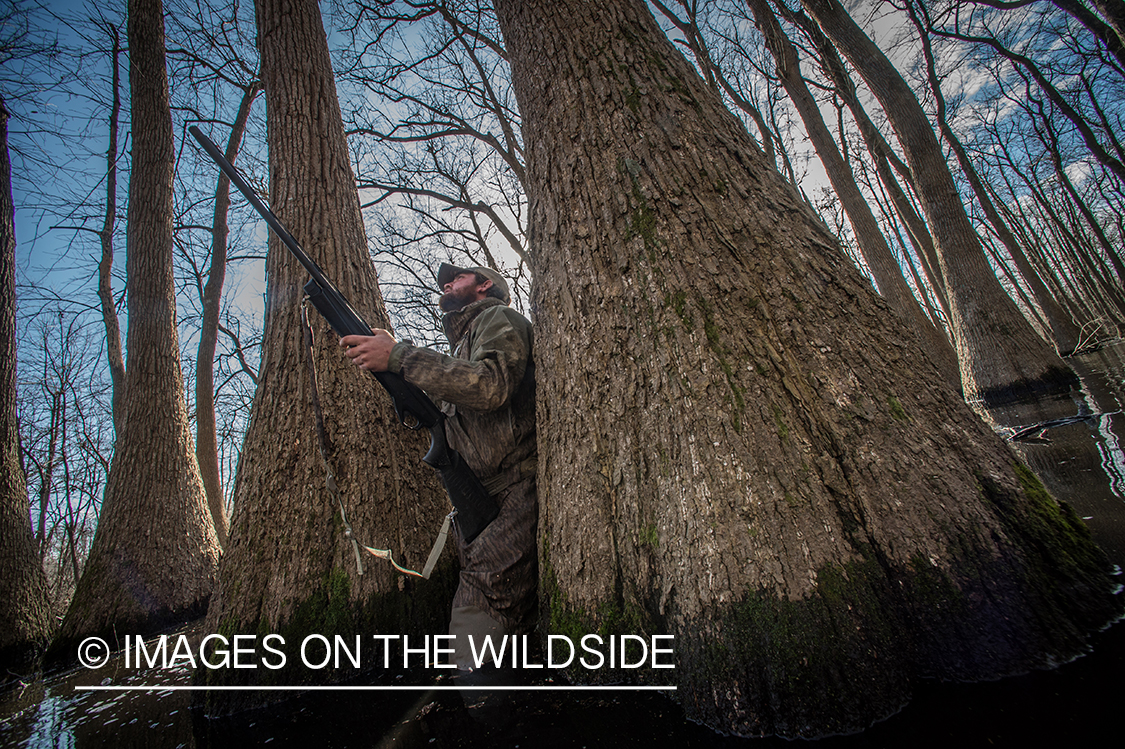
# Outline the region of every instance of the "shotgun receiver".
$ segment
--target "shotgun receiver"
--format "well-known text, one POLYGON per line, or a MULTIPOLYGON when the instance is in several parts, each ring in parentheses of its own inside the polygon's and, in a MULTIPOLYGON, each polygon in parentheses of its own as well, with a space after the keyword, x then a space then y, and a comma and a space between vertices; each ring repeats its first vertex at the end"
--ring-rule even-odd
MULTIPOLYGON (((466 543, 472 541, 499 514, 499 507, 461 455, 447 445, 444 424, 445 416, 421 389, 392 372, 374 372, 374 376, 389 394, 401 423, 411 429, 425 428, 430 432, 431 443, 429 450, 422 460, 436 470, 450 498, 456 514, 456 521, 466 543)), ((308 272, 311 278, 303 288, 310 301, 338 335, 371 335, 371 328, 352 307, 338 289, 327 279, 319 266, 311 259, 244 178, 224 156, 212 141, 195 126, 190 126, 189 131, 203 148, 267 223, 287 248, 308 272)))

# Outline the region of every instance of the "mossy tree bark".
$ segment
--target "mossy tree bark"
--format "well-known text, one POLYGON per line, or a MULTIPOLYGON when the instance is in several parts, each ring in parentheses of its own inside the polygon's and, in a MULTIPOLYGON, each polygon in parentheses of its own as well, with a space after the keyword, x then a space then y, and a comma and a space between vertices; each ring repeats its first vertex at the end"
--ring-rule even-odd
MULTIPOLYGON (((386 563, 365 555, 366 573, 359 577, 352 547, 344 533, 339 502, 326 488, 326 468, 318 448, 308 354, 301 326, 302 287, 308 275, 272 234, 268 248, 265 326, 258 384, 234 489, 231 534, 207 620, 208 631, 227 633, 279 633, 295 648, 305 635, 404 634, 444 634, 456 575, 450 554, 428 582, 404 577, 386 563)), ((266 98, 272 210, 371 326, 390 327, 370 259, 321 17, 316 0, 258 0, 256 7, 262 77, 266 98)), ((391 549, 398 563, 420 570, 449 504, 433 470, 420 462, 428 443, 399 424, 385 390, 345 358, 329 326, 312 307, 307 313, 315 335, 315 365, 327 439, 327 458, 356 537, 366 545, 391 549)), ((288 668, 267 675, 281 684, 345 678, 343 670, 307 671, 292 657, 288 668)), ((209 670, 201 676, 213 684, 265 678, 262 672, 209 670)), ((222 713, 243 703, 212 699, 211 710, 222 713)))
POLYGON ((0 675, 0 684, 8 679, 7 674, 32 667, 50 637, 52 627, 45 579, 31 526, 26 482, 20 455, 17 406, 17 365, 15 309, 15 253, 16 243, 7 132, 8 113, 0 97, 0 675))
POLYGON ((162 5, 161 0, 132 0, 127 7, 133 144, 127 236, 127 356, 121 419, 98 525, 86 566, 54 645, 52 658, 74 659, 74 643, 90 634, 120 645, 119 636, 145 634, 203 614, 215 580, 219 552, 194 454, 179 355, 175 303, 173 224, 174 143, 166 73, 162 5))
POLYGON ((1048 343, 1038 336, 999 283, 968 217, 931 124, 907 83, 877 46, 868 38, 836 0, 802 0, 805 9, 855 68, 878 99, 902 146, 934 240, 950 303, 951 323, 966 400, 998 403, 1027 397, 1039 392, 1064 392, 1077 385, 1077 378, 1048 343))
POLYGON ((1048 664, 1083 651, 1087 633, 1111 620, 1119 609, 1105 560, 1078 519, 1052 499, 921 355, 913 335, 874 293, 810 210, 752 146, 747 132, 667 40, 641 1, 496 0, 523 122, 536 282, 543 614, 552 633, 669 633, 675 635, 676 669, 645 674, 657 683, 675 680, 688 715, 735 734, 804 736, 858 730, 900 708, 918 677, 986 678, 1048 664))

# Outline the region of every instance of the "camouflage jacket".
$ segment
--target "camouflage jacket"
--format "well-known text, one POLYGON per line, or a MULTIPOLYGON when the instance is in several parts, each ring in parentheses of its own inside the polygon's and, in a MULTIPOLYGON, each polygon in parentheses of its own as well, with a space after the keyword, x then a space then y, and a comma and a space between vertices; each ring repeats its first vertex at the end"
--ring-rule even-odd
POLYGON ((534 368, 531 357, 533 338, 531 322, 498 299, 486 298, 443 317, 443 325, 451 346, 451 355, 401 342, 393 347, 388 368, 421 388, 441 403, 442 409, 447 416, 447 438, 451 446, 460 452, 479 477, 486 482, 503 473, 516 470, 536 453, 535 433, 534 368))
POLYGON ((536 533, 538 511, 535 466, 536 449, 532 326, 527 319, 497 299, 488 297, 442 319, 451 347, 451 356, 399 342, 392 349, 389 368, 442 402, 442 410, 447 414, 446 431, 449 444, 461 454, 497 499, 501 512, 472 543, 465 544, 457 528, 455 534, 460 562, 459 584, 452 603, 455 611, 465 607, 478 607, 512 634, 531 631, 535 623, 537 572, 536 533))

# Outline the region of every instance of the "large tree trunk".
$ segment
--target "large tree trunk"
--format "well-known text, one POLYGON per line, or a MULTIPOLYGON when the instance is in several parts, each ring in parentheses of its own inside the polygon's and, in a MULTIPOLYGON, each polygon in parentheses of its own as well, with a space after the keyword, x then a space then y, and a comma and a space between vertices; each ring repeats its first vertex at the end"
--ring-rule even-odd
POLYGON ((844 160, 801 73, 799 60, 794 46, 785 35, 766 0, 747 0, 753 15, 777 63, 778 74, 785 89, 804 123, 806 131, 824 167, 831 184, 849 218, 859 248, 880 292, 890 305, 916 333, 923 349, 952 387, 960 391, 960 374, 957 358, 948 340, 925 315, 906 282, 901 269, 891 252, 867 201, 861 192, 849 167, 844 160))
MULTIPOLYGON (((265 325, 259 380, 235 485, 230 539, 207 620, 209 631, 282 634, 293 653, 307 634, 366 636, 375 633, 444 634, 456 576, 451 554, 428 582, 402 576, 385 563, 365 555, 366 572, 361 577, 342 523, 340 502, 325 487, 327 466, 319 453, 309 371, 309 354, 302 337, 300 310, 306 274, 274 235, 268 249, 265 325)), ((370 325, 390 327, 370 259, 320 12, 315 0, 258 0, 256 6, 262 77, 266 96, 272 209, 370 325)), ((449 505, 433 471, 420 461, 427 448, 420 436, 401 427, 383 388, 347 360, 327 324, 310 307, 309 318, 316 335, 315 364, 327 438, 327 459, 355 535, 365 545, 391 549, 400 565, 420 569, 449 505)), ((269 676, 282 684, 346 678, 344 670, 308 671, 293 656, 288 668, 269 676)), ((253 672, 209 669, 199 675, 210 683, 257 682, 262 676, 253 672)), ((210 710, 224 713, 263 696, 210 693, 210 710)))
POLYGON ((31 526, 26 482, 20 455, 17 408, 17 356, 15 330, 15 253, 16 243, 7 132, 8 113, 0 97, 0 673, 18 672, 34 664, 50 636, 52 627, 45 579, 31 526))
POLYGON ((931 125, 912 92, 892 64, 835 0, 803 0, 804 7, 862 76, 879 101, 904 150, 936 244, 950 302, 951 322, 966 400, 998 402, 1026 397, 1040 391, 1065 391, 1077 385, 1077 378, 1050 346, 1036 334, 997 280, 967 215, 931 125))
POLYGON ((219 552, 194 455, 180 362, 175 312, 173 265, 173 200, 174 144, 165 65, 162 3, 158 0, 131 0, 128 11, 128 29, 133 143, 127 239, 127 361, 123 409, 97 530, 83 574, 53 649, 57 658, 74 658, 73 644, 86 635, 98 635, 113 643, 126 634, 145 634, 203 614, 214 583, 219 552))
MULTIPOLYGON (((1107 562, 1074 514, 1058 505, 919 353, 915 338, 852 266, 809 208, 752 147, 747 132, 666 39, 641 0, 593 3, 576 0, 496 0, 523 122, 536 279, 541 522, 544 615, 551 633, 671 633, 675 638, 676 671, 650 671, 644 679, 679 683, 679 696, 691 716, 736 734, 812 735, 860 729, 900 708, 917 677, 986 678, 1052 663, 1083 651, 1087 635, 1117 615, 1107 562)), ((584 672, 576 678, 621 678, 623 673, 584 672)))

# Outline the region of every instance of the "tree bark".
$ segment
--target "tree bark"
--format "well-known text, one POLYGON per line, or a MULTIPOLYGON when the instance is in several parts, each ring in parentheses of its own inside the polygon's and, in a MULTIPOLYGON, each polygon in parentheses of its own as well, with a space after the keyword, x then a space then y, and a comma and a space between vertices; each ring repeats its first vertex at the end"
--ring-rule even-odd
POLYGON ((957 158, 979 204, 997 236, 1015 263, 1020 274, 1033 293, 1037 305, 1044 315, 1057 351, 1062 356, 1071 355, 1079 343, 1080 333, 1078 327, 1052 295, 1029 262, 1022 248, 995 207, 965 149, 948 123, 944 96, 941 90, 929 34, 929 17, 924 5, 919 9, 927 21, 924 26, 911 2, 907 2, 907 9, 921 39, 928 81, 935 99, 937 120, 941 134, 957 158))
POLYGON ((878 290, 891 306, 915 332, 924 350, 953 389, 960 390, 960 372, 956 356, 947 338, 927 319, 905 280, 900 267, 891 252, 867 201, 861 192, 849 167, 844 161, 801 74, 799 60, 795 49, 780 27, 766 0, 747 0, 757 24, 775 58, 781 82, 797 110, 834 190, 848 216, 860 250, 871 272, 878 290))
POLYGON ((174 143, 166 73, 162 5, 161 0, 132 0, 127 8, 133 143, 127 233, 127 362, 121 422, 95 536, 85 569, 51 653, 52 660, 75 658, 74 645, 84 636, 99 636, 120 646, 119 636, 147 634, 203 614, 215 580, 219 550, 207 508, 193 448, 180 363, 175 311, 173 220, 174 143))
POLYGON ((967 215, 931 125, 912 92, 892 64, 835 0, 803 0, 804 7, 861 75, 877 98, 902 145, 936 245, 950 303, 950 321, 961 369, 965 398, 971 402, 998 403, 1027 397, 1039 392, 1064 392, 1077 385, 1077 377, 1046 342, 1036 334, 997 280, 967 215))
MULTIPOLYGON (((509 53, 528 159, 529 222, 536 265, 538 427, 543 610, 547 631, 581 637, 586 632, 675 635, 676 669, 637 676, 654 683, 676 682, 689 715, 728 733, 806 736, 859 730, 902 706, 916 677, 987 678, 1053 662, 1083 649, 1086 636, 1117 614, 1107 562, 1074 514, 1058 505, 919 353, 913 335, 845 257, 813 212, 752 146, 747 131, 667 40, 641 0, 497 0, 495 6, 509 53)), ((626 675, 602 671, 574 677, 618 679, 626 675)))
POLYGON ((31 524, 25 475, 20 457, 17 404, 17 376, 15 270, 16 241, 7 130, 8 111, 0 97, 0 673, 18 672, 33 667, 50 637, 52 628, 46 583, 31 524))
MULTIPOLYGON (((391 549, 398 564, 420 570, 449 505, 432 469, 420 462, 427 449, 421 435, 402 428, 382 387, 342 356, 337 337, 312 308, 308 316, 316 337, 314 360, 324 418, 326 456, 319 453, 308 352, 301 327, 302 287, 308 276, 272 233, 266 261, 267 285, 264 334, 258 384, 234 488, 231 534, 207 620, 208 631, 254 634, 265 631, 281 634, 288 643, 299 643, 308 634, 369 637, 374 632, 433 635, 445 632, 457 573, 450 553, 427 582, 401 576, 386 563, 364 554, 365 573, 361 577, 341 520, 341 500, 356 538, 365 545, 391 549), (340 490, 340 501, 324 488, 328 469, 340 490)), ((367 244, 321 16, 315 0, 257 0, 256 9, 262 80, 266 99, 272 210, 370 325, 390 328, 367 244)), ((347 670, 308 671, 293 657, 287 667, 268 676, 286 684, 348 678, 347 670)), ((271 695, 244 693, 207 693, 210 713, 234 711, 271 695)), ((210 684, 261 683, 262 673, 209 669, 198 677, 210 684)))
MULTIPOLYGON (((227 219, 230 203, 230 180, 224 173, 220 173, 215 194, 215 206, 211 233, 212 241, 207 281, 203 290, 200 341, 197 349, 195 394, 196 412, 196 455, 210 513, 220 548, 226 548, 229 532, 219 462, 215 412, 214 359, 219 329, 219 319, 228 252, 227 241, 229 233, 227 219)), ((224 156, 232 163, 236 158, 259 86, 255 84, 245 90, 229 137, 224 156)))

